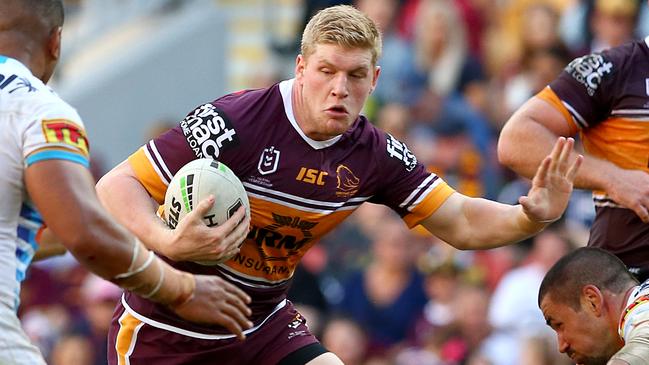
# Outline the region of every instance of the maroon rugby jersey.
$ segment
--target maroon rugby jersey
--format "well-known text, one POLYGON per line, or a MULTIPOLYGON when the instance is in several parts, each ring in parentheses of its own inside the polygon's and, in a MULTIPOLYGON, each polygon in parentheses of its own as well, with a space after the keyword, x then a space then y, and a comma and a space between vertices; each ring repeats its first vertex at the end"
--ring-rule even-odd
MULTIPOLYGON (((296 265, 307 250, 364 202, 385 204, 395 210, 410 227, 414 226, 434 212, 454 191, 442 179, 426 171, 404 144, 372 125, 364 116, 360 116, 345 134, 326 141, 316 141, 306 137, 296 123, 291 104, 291 89, 294 81, 288 80, 268 88, 234 93, 198 107, 175 128, 148 143, 130 157, 129 161, 138 178, 155 200, 162 204, 166 188, 174 173, 191 160, 198 158, 214 158, 228 165, 244 184, 251 204, 251 230, 239 253, 227 262, 216 266, 204 266, 188 262, 172 263, 175 267, 195 273, 219 275, 238 285, 252 296, 253 320, 257 326, 283 301, 296 265)), ((224 333, 219 327, 208 328, 184 322, 163 307, 128 293, 125 305, 145 319, 156 321, 201 333, 224 333)))
MULTIPOLYGON (((563 114, 573 133, 579 132, 586 151, 593 156, 610 161, 625 169, 635 169, 649 172, 649 37, 616 48, 578 58, 572 61, 555 81, 537 95, 551 104, 563 114)), ((629 266, 649 268, 649 225, 642 222, 633 211, 622 208, 603 191, 594 191, 593 195, 598 214, 591 230, 589 245, 601 247, 617 255, 629 266)))

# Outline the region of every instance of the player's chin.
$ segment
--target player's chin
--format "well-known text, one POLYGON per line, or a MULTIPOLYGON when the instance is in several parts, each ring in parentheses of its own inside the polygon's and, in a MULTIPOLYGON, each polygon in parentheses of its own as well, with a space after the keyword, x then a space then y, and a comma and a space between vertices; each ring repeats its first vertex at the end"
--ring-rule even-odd
POLYGON ((350 117, 345 118, 337 118, 333 119, 333 118, 328 119, 326 124, 327 128, 327 132, 330 136, 334 136, 342 134, 346 132, 351 126, 353 122, 350 117))

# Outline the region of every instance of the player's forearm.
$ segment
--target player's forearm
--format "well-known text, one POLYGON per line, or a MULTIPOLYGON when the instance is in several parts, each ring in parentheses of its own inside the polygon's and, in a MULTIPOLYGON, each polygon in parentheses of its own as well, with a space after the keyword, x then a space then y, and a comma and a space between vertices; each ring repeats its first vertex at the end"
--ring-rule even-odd
POLYGON ((157 209, 157 203, 149 196, 147 191, 135 177, 122 173, 119 167, 110 172, 99 181, 96 188, 99 199, 109 212, 123 225, 140 239, 147 247, 163 254, 161 244, 169 230, 155 213, 157 209))
POLYGON ((466 218, 466 226, 467 236, 461 246, 462 249, 468 249, 472 250, 481 249, 488 249, 507 245, 518 242, 535 234, 542 230, 547 224, 532 221, 524 212, 521 205, 510 205, 479 198, 471 198, 466 201, 463 210, 463 214, 466 218))
POLYGON ((442 206, 432 215, 420 223, 430 232, 454 247, 463 250, 489 249, 502 246, 522 240, 536 233, 545 227, 545 224, 532 222, 523 211, 520 205, 508 205, 484 199, 467 197, 456 192, 450 196, 442 206))

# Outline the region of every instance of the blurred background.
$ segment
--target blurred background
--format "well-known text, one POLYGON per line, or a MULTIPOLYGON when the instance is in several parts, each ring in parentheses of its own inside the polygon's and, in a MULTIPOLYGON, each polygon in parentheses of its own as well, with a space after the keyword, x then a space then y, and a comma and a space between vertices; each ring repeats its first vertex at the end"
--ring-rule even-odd
MULTIPOLYGON (((649 35, 649 13, 646 0, 361 0, 353 1, 291 0, 66 0, 63 59, 50 85, 82 114, 91 140, 93 174, 98 178, 148 140, 174 125, 199 104, 240 89, 264 87, 292 76, 301 32, 309 17, 323 7, 343 3, 352 4, 368 14, 379 26, 383 34, 382 74, 364 112, 374 123, 408 144, 421 161, 462 193, 514 204, 530 184, 497 163, 495 148, 500 128, 515 109, 554 79, 571 59, 649 35)), ((310 251, 297 271, 289 298, 299 305, 313 332, 348 365, 411 364, 454 365, 538 365, 571 364, 566 357, 556 352, 556 341, 536 305, 537 290, 544 274, 561 255, 586 243, 594 212, 590 192, 576 191, 564 218, 536 237, 513 246, 480 252, 460 252, 417 229, 410 231, 388 208, 366 204, 310 251)), ((106 364, 106 332, 120 289, 89 274, 67 255, 34 264, 23 287, 20 314, 27 332, 52 364, 106 364)))

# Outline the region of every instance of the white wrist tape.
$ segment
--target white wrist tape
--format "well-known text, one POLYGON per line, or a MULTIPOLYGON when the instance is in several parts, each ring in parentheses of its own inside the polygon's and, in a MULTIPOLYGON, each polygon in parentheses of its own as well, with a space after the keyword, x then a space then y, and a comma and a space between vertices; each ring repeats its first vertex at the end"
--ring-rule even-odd
MULTIPOLYGON (((149 255, 143 264, 139 267, 131 270, 130 267, 128 272, 117 275, 113 278, 119 280, 128 278, 138 274, 147 269, 156 257, 153 251, 149 251, 149 255)), ((137 244, 139 245, 139 241, 137 244)))

